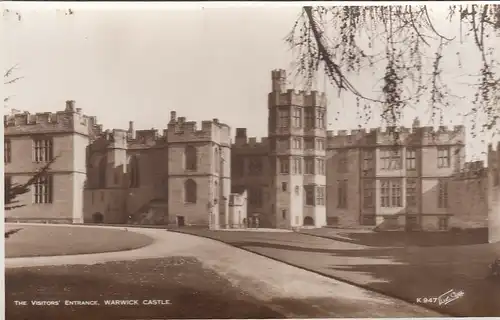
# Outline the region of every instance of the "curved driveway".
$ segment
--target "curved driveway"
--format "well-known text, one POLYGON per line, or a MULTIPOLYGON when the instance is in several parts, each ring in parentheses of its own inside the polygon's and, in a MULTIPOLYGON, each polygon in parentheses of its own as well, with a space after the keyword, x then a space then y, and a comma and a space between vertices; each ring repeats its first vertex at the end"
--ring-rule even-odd
MULTIPOLYGON (((136 232, 155 238, 153 244, 145 247, 128 251, 49 257, 5 258, 5 268, 34 267, 56 265, 94 264, 99 263, 176 256, 189 256, 197 258, 205 265, 225 277, 233 284, 272 307, 286 317, 417 317, 441 316, 440 314, 400 300, 388 297, 282 263, 233 247, 217 241, 186 234, 170 232, 161 229, 127 228, 129 232, 136 232)), ((103 228, 117 228, 115 227, 99 227, 103 228)))

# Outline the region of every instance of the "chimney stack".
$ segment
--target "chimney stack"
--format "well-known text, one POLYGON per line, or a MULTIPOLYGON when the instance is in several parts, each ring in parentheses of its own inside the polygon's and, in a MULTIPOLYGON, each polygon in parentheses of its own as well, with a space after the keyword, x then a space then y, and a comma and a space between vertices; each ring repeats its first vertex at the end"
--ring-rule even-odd
POLYGON ((65 111, 70 112, 70 111, 73 112, 75 111, 75 101, 73 100, 67 100, 66 103, 66 107, 65 111))
POLYGON ((170 122, 175 122, 177 117, 176 116, 176 111, 171 111, 170 114, 170 122))

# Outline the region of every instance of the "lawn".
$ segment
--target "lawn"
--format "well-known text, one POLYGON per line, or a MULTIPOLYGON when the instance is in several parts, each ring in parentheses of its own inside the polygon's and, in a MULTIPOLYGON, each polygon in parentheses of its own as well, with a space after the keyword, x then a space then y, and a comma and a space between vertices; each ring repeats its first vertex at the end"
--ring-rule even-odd
POLYGON ((8 237, 5 241, 5 258, 22 257, 47 256, 93 253, 119 251, 136 249, 151 244, 153 239, 145 235, 119 229, 110 229, 87 227, 57 226, 50 226, 42 225, 38 226, 28 225, 17 225, 7 224, 5 227, 6 231, 14 229, 22 229, 8 237))
POLYGON ((253 298, 247 295, 211 270, 204 268, 197 259, 186 257, 171 257, 169 258, 107 263, 94 265, 56 266, 51 267, 6 269, 5 291, 6 299, 6 318, 10 320, 21 319, 73 319, 77 320, 90 319, 98 320, 164 318, 281 318, 280 314, 271 310, 253 298), (15 306, 14 300, 22 301, 41 300, 61 300, 62 306, 15 306), (140 306, 115 306, 105 305, 103 300, 132 299, 138 300, 140 306), (64 306, 64 300, 96 300, 100 305, 88 306, 64 306), (169 300, 169 305, 143 305, 141 301, 146 300, 169 300))
POLYGON ((488 232, 487 228, 482 228, 459 230, 454 230, 443 232, 431 232, 427 231, 417 232, 393 231, 386 231, 380 232, 361 230, 352 230, 328 228, 320 228, 316 229, 309 229, 301 230, 301 233, 330 238, 336 240, 349 242, 357 244, 376 247, 396 247, 419 246, 424 247, 447 246, 459 246, 475 244, 483 244, 488 243, 488 232))
POLYGON ((430 304, 426 306, 443 313, 455 316, 500 316, 500 281, 494 282, 486 278, 489 271, 488 266, 500 253, 500 244, 483 244, 462 246, 379 248, 367 247, 358 244, 317 237, 298 233, 237 232, 189 230, 188 232, 216 239, 263 255, 336 278, 415 303, 419 297, 436 297, 452 289, 465 292, 465 296, 446 305, 430 304))

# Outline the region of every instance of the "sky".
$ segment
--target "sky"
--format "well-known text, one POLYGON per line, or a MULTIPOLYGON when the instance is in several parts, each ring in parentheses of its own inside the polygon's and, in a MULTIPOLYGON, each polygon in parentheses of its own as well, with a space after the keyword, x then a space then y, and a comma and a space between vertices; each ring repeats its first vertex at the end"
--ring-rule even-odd
MULTIPOLYGON (((106 129, 128 128, 128 122, 132 120, 136 129, 166 128, 172 110, 190 120, 199 121, 216 118, 234 128, 247 127, 249 136, 263 137, 267 134, 267 95, 271 88, 271 70, 282 68, 292 73, 293 53, 284 41, 300 11, 301 7, 279 7, 212 8, 184 10, 169 8, 133 10, 101 9, 95 5, 75 7, 73 16, 54 9, 17 9, 23 15, 20 22, 13 16, 3 16, 3 56, 4 68, 18 64, 15 76, 23 76, 22 80, 5 88, 6 93, 13 96, 7 107, 34 112, 63 111, 66 100, 74 100, 86 115, 96 116, 106 129)), ((326 87, 329 100, 328 119, 330 130, 355 129, 361 124, 347 107, 354 105, 354 98, 347 93, 338 98, 336 89, 329 86, 320 85, 322 91, 326 87)), ((486 146, 468 136, 468 157, 479 156, 486 146)), ((370 91, 374 84, 366 85, 367 74, 351 76, 351 80, 366 91, 370 91)), ((428 115, 409 110, 406 115, 404 124, 409 125, 415 115, 425 120, 428 115)), ((453 125, 463 123, 463 117, 448 114, 445 124, 453 125)), ((458 109, 470 109, 470 101, 462 100, 458 109)), ((456 32, 443 23, 443 32, 456 32)), ((370 127, 380 126, 378 118, 370 123, 370 127)), ((290 86, 298 85, 290 75, 290 86)))

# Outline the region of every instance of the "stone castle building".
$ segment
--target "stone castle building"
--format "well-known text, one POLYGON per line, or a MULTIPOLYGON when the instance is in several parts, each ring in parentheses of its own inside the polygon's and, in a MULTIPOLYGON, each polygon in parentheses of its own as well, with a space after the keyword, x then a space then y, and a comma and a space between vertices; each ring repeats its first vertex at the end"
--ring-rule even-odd
POLYGON ((128 130, 113 130, 96 139, 87 149, 87 184, 85 190, 85 209, 86 221, 110 223, 156 224, 181 226, 190 225, 209 226, 214 229, 222 227, 241 227, 246 216, 244 191, 240 194, 231 194, 231 151, 230 128, 216 119, 202 122, 201 128, 197 128, 197 123, 176 115, 173 110, 167 129, 160 135, 157 130, 134 130, 132 122, 128 130))
POLYGON ((6 116, 4 120, 5 136, 4 150, 6 167, 5 186, 25 181, 42 165, 52 157, 59 156, 47 176, 18 200, 27 206, 6 212, 8 220, 51 221, 186 225, 201 225, 219 228, 252 226, 279 228, 338 226, 345 227, 369 226, 383 230, 404 229, 444 230, 454 227, 482 227, 489 223, 491 237, 500 229, 498 214, 498 149, 489 148, 488 169, 481 162, 465 163, 465 126, 435 128, 422 126, 416 118, 412 128, 326 131, 327 104, 325 95, 316 91, 299 92, 286 88, 286 71, 274 70, 271 74, 271 91, 268 96, 268 136, 261 139, 248 137, 246 128, 237 128, 233 141, 229 127, 216 119, 201 122, 201 127, 171 112, 167 129, 160 133, 156 130, 135 130, 132 121, 127 130, 103 131, 94 118, 86 116, 68 100, 65 111, 32 115, 25 113, 6 116))
POLYGON ((299 92, 286 88, 286 71, 276 69, 272 74, 272 89, 268 97, 268 136, 260 141, 252 137, 247 137, 245 128, 237 128, 235 140, 232 149, 232 181, 234 188, 243 188, 248 190, 248 215, 259 218, 260 226, 282 228, 291 228, 305 226, 313 226, 320 227, 326 225, 326 185, 325 164, 326 116, 326 96, 315 91, 309 93, 299 92))
POLYGON ((86 164, 85 149, 91 140, 100 133, 100 126, 96 123, 96 119, 82 114, 81 109, 75 108, 74 101, 67 101, 65 110, 54 113, 41 113, 33 114, 16 112, 4 116, 4 163, 5 167, 4 184, 6 192, 12 185, 26 183, 34 174, 40 168, 53 158, 57 157, 56 161, 52 164, 49 175, 38 181, 32 186, 30 192, 17 196, 15 205, 24 205, 6 212, 6 220, 39 221, 54 221, 82 223, 84 219, 82 209, 84 200, 82 191, 86 180, 86 164))
POLYGON ((29 192, 15 199, 23 206, 6 212, 6 221, 43 221, 81 223, 122 223, 196 225, 209 225, 213 228, 226 227, 239 227, 246 222, 246 192, 231 193, 230 170, 230 128, 216 119, 203 121, 199 130, 196 123, 177 116, 173 111, 168 126, 161 136, 156 130, 134 130, 132 122, 128 130, 103 131, 94 118, 82 114, 81 109, 75 109, 73 101, 67 101, 65 111, 54 113, 20 113, 4 117, 5 138, 4 143, 5 176, 4 181, 6 189, 15 184, 26 182, 36 171, 53 158, 57 157, 47 174, 34 184, 29 192))

